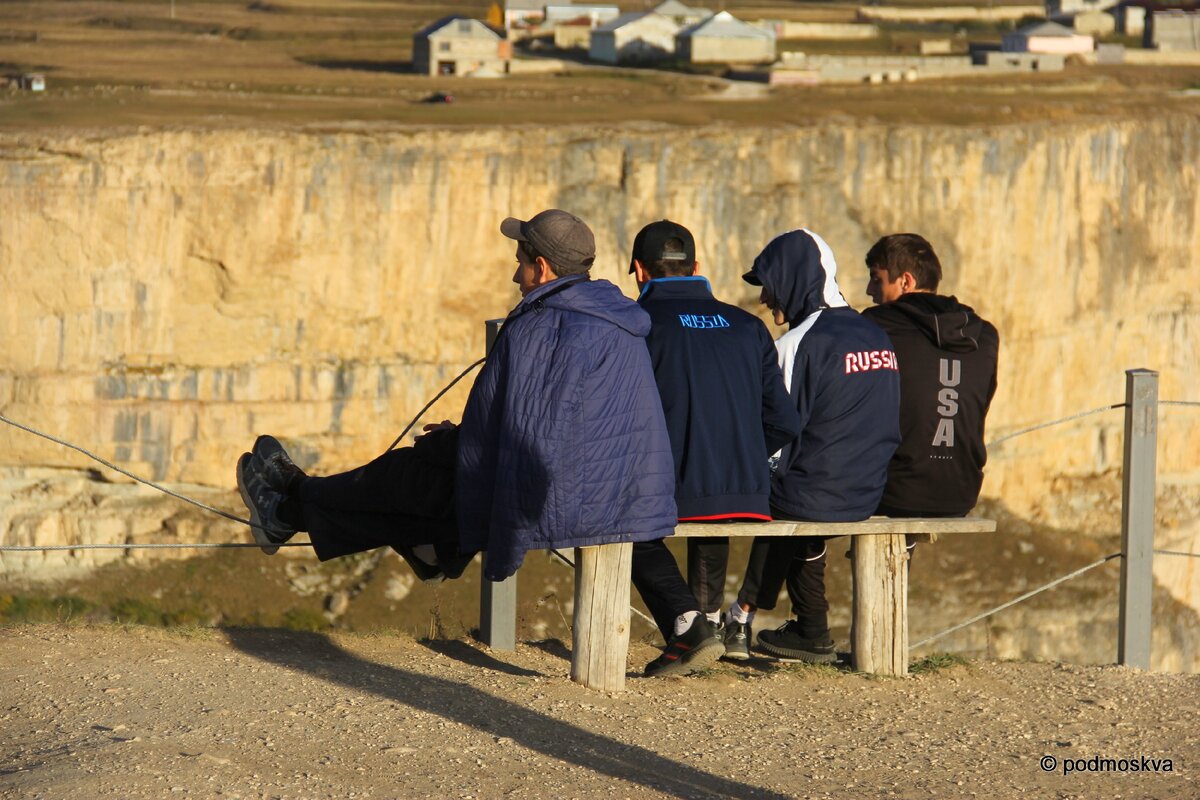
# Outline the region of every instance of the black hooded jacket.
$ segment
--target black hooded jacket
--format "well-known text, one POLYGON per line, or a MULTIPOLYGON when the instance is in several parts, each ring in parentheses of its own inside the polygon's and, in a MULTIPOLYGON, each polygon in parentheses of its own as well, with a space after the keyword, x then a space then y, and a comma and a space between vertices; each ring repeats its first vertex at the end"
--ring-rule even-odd
POLYGON ((814 233, 801 228, 775 238, 756 259, 748 280, 761 283, 784 313, 792 329, 776 342, 781 369, 803 425, 800 436, 784 448, 772 481, 771 504, 778 517, 818 521, 856 521, 870 516, 878 506, 887 476, 887 466, 899 441, 899 381, 894 354, 885 332, 849 307, 836 284, 836 262, 827 244, 814 233))
POLYGON ((995 328, 953 297, 921 292, 902 295, 897 301, 867 309, 863 314, 887 331, 899 361, 901 386, 900 420, 902 441, 890 463, 882 507, 889 513, 911 516, 938 515, 964 515, 974 507, 981 487, 986 456, 984 441, 985 418, 995 391, 999 340, 995 328))

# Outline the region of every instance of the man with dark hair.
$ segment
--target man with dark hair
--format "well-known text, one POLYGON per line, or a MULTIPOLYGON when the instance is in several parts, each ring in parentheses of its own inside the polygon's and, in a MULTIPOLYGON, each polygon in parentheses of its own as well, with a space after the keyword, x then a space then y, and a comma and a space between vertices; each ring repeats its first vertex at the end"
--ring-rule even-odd
MULTIPOLYGON (((700 276, 693 236, 683 225, 665 219, 645 226, 635 237, 629 269, 641 291, 638 302, 652 320, 647 342, 674 456, 676 501, 681 521, 769 520, 769 456, 799 433, 799 419, 784 386, 770 333, 758 318, 735 306, 714 299, 708 280, 700 276)), ((720 626, 729 549, 727 537, 688 538, 688 581, 685 585, 674 558, 662 540, 634 545, 633 579, 668 644, 664 654, 647 668, 648 675, 693 671, 721 654, 737 660, 749 658, 747 629, 734 625, 725 631, 723 647, 711 640, 713 626, 720 626)))
POLYGON ((999 338, 995 328, 954 297, 936 294, 943 270, 931 245, 922 236, 909 233, 885 236, 870 248, 865 258, 869 276, 866 292, 878 305, 863 313, 888 333, 899 362, 901 390, 900 425, 902 442, 889 463, 887 484, 877 513, 895 517, 962 517, 974 507, 981 487, 986 456, 984 441, 985 420, 996 386, 999 338))
MULTIPOLYGON (((779 519, 840 522, 863 520, 874 512, 882 495, 889 461, 900 439, 898 422, 899 386, 895 358, 885 333, 849 307, 836 283, 836 262, 828 245, 815 232, 800 229, 778 236, 765 247, 743 279, 762 288, 761 302, 771 309, 777 326, 787 324, 790 330, 776 342, 782 373, 802 423, 801 433, 782 450, 772 480, 770 500, 772 514, 779 519)), ((754 539, 745 579, 729 615, 737 623, 749 625, 757 608, 773 609, 785 581, 795 617, 776 630, 760 632, 757 647, 774 656, 816 662, 837 660, 828 626, 824 579, 826 548, 822 539, 805 537, 761 537, 754 539)))
POLYGON ((507 218, 500 232, 517 242, 514 280, 524 298, 507 316, 500 334, 470 393, 460 426, 432 425, 415 446, 391 451, 355 471, 323 478, 305 476, 273 437, 261 437, 237 465, 238 485, 252 518, 255 539, 268 554, 297 531, 307 531, 321 560, 385 545, 398 550, 422 578, 456 577, 471 554, 486 550, 485 576, 498 581, 516 572, 527 550, 659 540, 673 531, 676 518, 671 450, 644 339, 650 328, 649 316, 610 283, 588 277, 595 253, 593 233, 583 221, 564 211, 546 210, 527 221, 507 218))

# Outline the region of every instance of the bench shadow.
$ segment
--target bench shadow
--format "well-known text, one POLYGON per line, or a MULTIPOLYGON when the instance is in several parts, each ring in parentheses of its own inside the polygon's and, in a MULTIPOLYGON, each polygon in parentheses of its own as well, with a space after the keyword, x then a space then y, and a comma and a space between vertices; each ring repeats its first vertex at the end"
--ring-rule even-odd
POLYGON ((457 640, 433 640, 426 639, 418 641, 420 645, 432 651, 465 664, 519 677, 546 677, 543 673, 504 662, 476 648, 465 642, 457 640))
POLYGON ((680 798, 766 798, 786 800, 787 796, 764 788, 743 783, 673 761, 647 749, 588 731, 523 707, 459 682, 367 661, 335 644, 327 635, 312 632, 244 629, 225 629, 224 633, 234 648, 260 661, 300 672, 458 722, 495 737, 505 737, 529 749, 570 764, 680 798))
POLYGON ((526 645, 539 650, 551 656, 565 660, 569 662, 571 658, 571 651, 560 639, 545 639, 543 640, 525 642, 526 645))

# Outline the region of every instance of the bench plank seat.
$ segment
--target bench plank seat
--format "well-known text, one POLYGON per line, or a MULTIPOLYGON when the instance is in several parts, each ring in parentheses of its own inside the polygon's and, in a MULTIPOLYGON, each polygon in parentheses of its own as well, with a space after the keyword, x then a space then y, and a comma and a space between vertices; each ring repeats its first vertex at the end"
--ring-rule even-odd
MULTIPOLYGON (((906 534, 926 541, 947 534, 995 532, 996 521, 982 518, 903 518, 873 517, 866 520, 840 523, 781 521, 772 522, 682 523, 676 527, 675 537, 738 536, 850 536, 853 577, 851 652, 854 669, 875 675, 906 676, 908 649, 906 534)), ((626 543, 576 549, 576 597, 571 678, 586 686, 606 691, 621 691, 624 686, 624 659, 629 641, 630 544, 626 543)))
POLYGON ((855 522, 801 522, 797 521, 682 523, 675 529, 675 537, 737 536, 742 537, 771 536, 830 536, 880 534, 990 533, 996 530, 995 520, 972 517, 958 518, 894 518, 878 516, 855 522))

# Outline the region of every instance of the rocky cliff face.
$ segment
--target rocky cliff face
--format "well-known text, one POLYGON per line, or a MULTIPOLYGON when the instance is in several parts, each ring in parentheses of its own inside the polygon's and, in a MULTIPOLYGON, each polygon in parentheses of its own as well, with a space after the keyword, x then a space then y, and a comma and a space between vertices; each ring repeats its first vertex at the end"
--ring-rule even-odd
MULTIPOLYGON (((516 301, 512 249, 496 230, 500 219, 559 205, 592 222, 600 250, 597 274, 634 293, 625 269, 631 239, 642 223, 665 215, 691 226, 718 294, 752 306, 756 295, 738 278, 757 250, 775 234, 802 224, 823 234, 841 260, 844 291, 852 302, 865 305, 863 253, 879 235, 904 230, 920 231, 935 244, 947 269, 946 287, 996 323, 1002 338, 1000 385, 989 423, 992 438, 1037 422, 1123 401, 1125 368, 1160 369, 1162 398, 1200 400, 1197 292, 1200 288, 1200 117, 1172 116, 1157 119, 984 129, 926 127, 513 129, 314 133, 234 131, 0 138, 0 410, 161 480, 231 486, 234 461, 260 431, 288 438, 306 464, 327 472, 360 462, 381 451, 434 392, 483 352, 483 319, 502 316, 516 301)), ((994 447, 984 492, 1033 519, 1090 531, 1118 529, 1122 413, 1112 410, 994 447)), ((1159 455, 1165 546, 1199 549, 1200 412, 1172 407, 1162 412, 1159 455)), ((0 430, 0 467, 83 467, 83 458, 25 434, 0 430)), ((1200 569, 1176 563, 1172 581, 1193 606, 1200 606, 1200 569)), ((429 418, 457 418, 468 382, 436 406, 429 418)))

